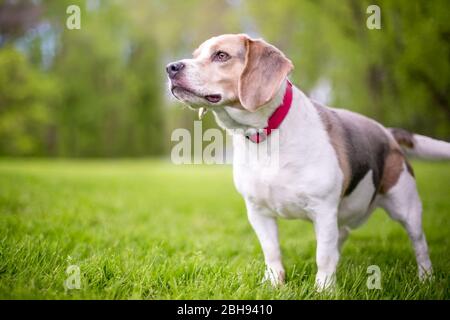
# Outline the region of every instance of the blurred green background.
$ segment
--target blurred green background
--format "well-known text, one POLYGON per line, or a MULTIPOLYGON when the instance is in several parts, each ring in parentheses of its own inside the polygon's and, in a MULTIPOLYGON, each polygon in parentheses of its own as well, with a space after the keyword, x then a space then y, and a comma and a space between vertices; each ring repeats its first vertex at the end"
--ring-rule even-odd
MULTIPOLYGON (((230 0, 204 1, 196 0, 110 1, 94 0, 78 1, 0 0, 0 155, 16 156, 87 157, 113 157, 164 156, 171 150, 170 132, 177 127, 191 128, 196 115, 182 108, 168 95, 164 71, 167 62, 190 56, 195 47, 214 34, 244 32, 256 37, 262 37, 282 49, 295 64, 291 78, 302 90, 333 106, 347 108, 377 119, 387 126, 397 126, 443 139, 450 139, 450 20, 448 16, 450 2, 446 0, 423 1, 297 0, 257 1, 230 0), (369 30, 366 26, 366 7, 375 3, 381 7, 381 30, 369 30), (66 29, 66 7, 75 3, 81 7, 81 30, 66 29)), ((204 127, 216 126, 209 114, 204 122, 204 127)))

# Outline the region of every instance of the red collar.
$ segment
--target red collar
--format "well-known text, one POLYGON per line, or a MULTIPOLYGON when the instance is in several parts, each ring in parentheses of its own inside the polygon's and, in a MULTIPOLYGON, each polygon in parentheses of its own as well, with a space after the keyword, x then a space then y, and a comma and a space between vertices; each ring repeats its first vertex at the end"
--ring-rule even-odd
POLYGON ((257 133, 252 135, 246 136, 249 140, 255 143, 259 143, 265 140, 271 134, 272 130, 278 129, 290 109, 292 103, 293 93, 292 84, 288 79, 285 93, 282 102, 269 118, 267 127, 263 129, 265 131, 262 133, 257 133))

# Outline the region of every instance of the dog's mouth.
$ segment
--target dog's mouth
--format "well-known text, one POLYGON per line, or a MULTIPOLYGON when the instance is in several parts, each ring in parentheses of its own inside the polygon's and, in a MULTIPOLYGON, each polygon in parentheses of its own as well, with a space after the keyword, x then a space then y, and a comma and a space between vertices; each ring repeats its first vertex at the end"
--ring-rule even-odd
POLYGON ((203 97, 208 101, 212 103, 218 103, 221 99, 221 95, 219 94, 215 94, 211 95, 207 95, 203 97))
POLYGON ((183 99, 176 94, 182 94, 180 95, 186 94, 195 96, 203 99, 211 103, 215 104, 221 101, 222 99, 221 95, 219 94, 213 94, 203 95, 196 92, 190 89, 184 87, 178 86, 172 86, 171 89, 172 94, 176 97, 180 99, 183 99))

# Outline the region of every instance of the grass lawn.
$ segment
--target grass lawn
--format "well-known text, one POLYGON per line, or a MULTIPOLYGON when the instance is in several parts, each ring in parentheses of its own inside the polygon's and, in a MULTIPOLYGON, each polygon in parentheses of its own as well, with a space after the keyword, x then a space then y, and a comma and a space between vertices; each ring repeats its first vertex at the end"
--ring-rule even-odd
POLYGON ((381 211, 377 211, 363 227, 353 232, 345 246, 338 271, 338 288, 333 294, 319 295, 314 292, 315 258, 315 240, 311 223, 303 221, 280 221, 280 234, 288 282, 284 287, 276 289, 260 282, 264 269, 262 253, 254 233, 247 220, 243 201, 234 188, 230 166, 174 166, 163 161, 141 160, 78 160, 21 160, 1 159, 0 164, 0 298, 69 299, 307 299, 327 298, 348 299, 450 299, 450 163, 414 163, 424 207, 424 224, 436 277, 431 283, 421 284, 416 277, 416 265, 411 245, 404 230, 381 211), (68 275, 65 271, 69 265, 77 265, 81 273, 81 289, 66 290, 63 284, 68 275), (382 271, 381 290, 367 290, 367 267, 371 265, 378 265, 382 271))

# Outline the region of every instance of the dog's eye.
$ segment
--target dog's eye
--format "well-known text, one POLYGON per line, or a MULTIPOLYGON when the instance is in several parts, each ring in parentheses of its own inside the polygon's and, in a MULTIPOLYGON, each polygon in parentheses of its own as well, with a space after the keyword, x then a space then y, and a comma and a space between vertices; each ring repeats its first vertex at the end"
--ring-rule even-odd
POLYGON ((226 61, 229 59, 230 59, 230 55, 227 53, 223 51, 217 51, 213 56, 213 61, 225 62, 226 61))

